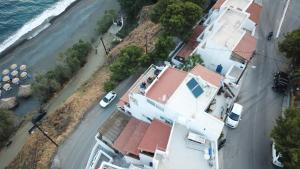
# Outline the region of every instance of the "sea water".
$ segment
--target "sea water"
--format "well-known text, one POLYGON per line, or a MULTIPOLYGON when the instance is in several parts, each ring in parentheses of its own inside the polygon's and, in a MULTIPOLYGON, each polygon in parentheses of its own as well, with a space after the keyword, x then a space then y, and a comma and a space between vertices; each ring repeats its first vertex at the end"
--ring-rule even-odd
POLYGON ((24 35, 31 31, 40 26, 42 28, 32 33, 33 35, 28 38, 29 39, 35 36, 51 24, 46 22, 50 18, 56 16, 60 14, 71 4, 77 0, 0 0, 0 53, 13 44, 24 35))

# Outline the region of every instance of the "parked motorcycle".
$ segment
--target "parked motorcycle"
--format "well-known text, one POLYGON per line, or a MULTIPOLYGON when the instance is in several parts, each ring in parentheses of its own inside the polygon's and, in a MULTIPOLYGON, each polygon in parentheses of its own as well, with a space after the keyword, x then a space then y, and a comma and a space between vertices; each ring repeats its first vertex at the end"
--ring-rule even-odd
POLYGON ((273 36, 273 32, 269 32, 268 37, 267 35, 267 40, 270 41, 271 40, 273 36))

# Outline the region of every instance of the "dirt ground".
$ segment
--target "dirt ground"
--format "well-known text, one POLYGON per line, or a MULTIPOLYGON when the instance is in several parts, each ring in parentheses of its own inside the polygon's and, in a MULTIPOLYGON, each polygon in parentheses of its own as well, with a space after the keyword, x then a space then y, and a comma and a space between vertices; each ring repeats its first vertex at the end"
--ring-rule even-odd
POLYGON ((157 38, 157 36, 161 29, 161 25, 151 22, 148 15, 149 11, 153 6, 148 6, 143 8, 140 14, 139 25, 139 26, 132 31, 127 37, 123 39, 122 43, 118 44, 117 46, 113 48, 110 54, 113 59, 120 51, 122 49, 130 45, 134 45, 143 48, 145 52, 146 50, 146 43, 147 41, 147 45, 148 51, 151 51, 154 47, 155 42, 157 38))

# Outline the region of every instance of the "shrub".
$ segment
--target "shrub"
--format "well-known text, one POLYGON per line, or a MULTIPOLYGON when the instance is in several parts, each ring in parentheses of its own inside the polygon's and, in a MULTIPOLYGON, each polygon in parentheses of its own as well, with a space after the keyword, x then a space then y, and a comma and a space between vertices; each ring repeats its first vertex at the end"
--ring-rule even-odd
POLYGON ((111 80, 108 80, 104 82, 104 89, 107 93, 108 92, 112 90, 116 87, 116 83, 115 82, 111 80))
POLYGON ((106 10, 104 13, 104 14, 100 21, 98 21, 97 26, 98 24, 97 31, 99 34, 103 34, 107 32, 110 27, 113 23, 114 18, 116 18, 116 12, 113 10, 106 10))
POLYGON ((32 84, 32 88, 34 95, 40 99, 40 101, 45 102, 57 91, 61 88, 61 85, 56 81, 57 80, 50 77, 53 76, 53 72, 49 72, 45 74, 41 74, 37 76, 36 76, 35 80, 32 84))
POLYGON ((200 55, 198 54, 194 54, 190 56, 184 61, 184 62, 181 66, 182 69, 186 71, 188 71, 192 69, 198 64, 202 64, 203 62, 203 61, 200 55))

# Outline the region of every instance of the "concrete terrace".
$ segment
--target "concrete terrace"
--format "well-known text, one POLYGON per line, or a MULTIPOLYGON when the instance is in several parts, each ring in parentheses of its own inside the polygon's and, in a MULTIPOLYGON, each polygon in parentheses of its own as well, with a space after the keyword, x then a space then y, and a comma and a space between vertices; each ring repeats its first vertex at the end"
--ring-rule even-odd
POLYGON ((224 2, 222 6, 223 7, 231 7, 236 9, 243 10, 243 11, 246 10, 249 5, 250 5, 251 1, 252 0, 228 0, 224 2))
POLYGON ((118 106, 120 106, 120 107, 126 103, 129 103, 129 94, 131 93, 135 93, 144 94, 145 91, 151 84, 157 76, 156 74, 155 76, 155 71, 158 71, 154 65, 151 65, 137 80, 130 88, 120 99, 119 103, 118 101, 118 106), (140 85, 141 86, 143 82, 145 82, 145 86, 144 91, 139 90, 141 89, 140 85))
POLYGON ((224 46, 231 50, 233 50, 236 45, 241 39, 245 32, 241 27, 243 22, 248 18, 247 14, 241 12, 234 9, 228 8, 218 19, 213 26, 218 26, 218 29, 214 34, 211 39, 213 41, 218 44, 222 46, 224 46))
POLYGON ((174 124, 172 136, 171 134, 170 138, 166 157, 161 159, 158 164, 157 169, 176 169, 174 168, 183 169, 215 169, 217 168, 216 164, 214 160, 216 151, 214 148, 215 144, 207 139, 206 139, 204 144, 197 143, 189 140, 187 138, 189 131, 185 126, 178 124, 174 124), (209 161, 204 158, 209 148, 213 149, 212 150, 212 154, 209 161))

